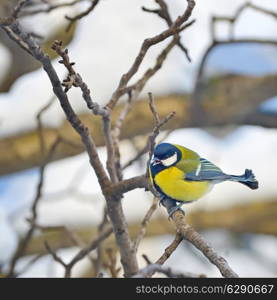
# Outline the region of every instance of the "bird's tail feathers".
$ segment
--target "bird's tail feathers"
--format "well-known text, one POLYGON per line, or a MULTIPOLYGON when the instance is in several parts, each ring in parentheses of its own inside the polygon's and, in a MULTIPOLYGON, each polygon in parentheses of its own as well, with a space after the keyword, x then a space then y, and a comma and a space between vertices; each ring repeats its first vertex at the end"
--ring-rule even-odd
POLYGON ((234 181, 238 182, 247 186, 252 189, 257 189, 259 185, 257 180, 256 180, 255 176, 252 171, 253 170, 246 169, 244 174, 240 176, 231 175, 231 180, 234 181))

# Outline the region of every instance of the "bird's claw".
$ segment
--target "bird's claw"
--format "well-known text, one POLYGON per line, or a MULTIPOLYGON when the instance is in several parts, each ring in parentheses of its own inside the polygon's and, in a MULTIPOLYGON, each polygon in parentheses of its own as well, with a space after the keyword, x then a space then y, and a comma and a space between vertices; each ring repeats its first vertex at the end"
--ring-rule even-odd
POLYGON ((179 210, 179 211, 183 213, 184 216, 185 214, 185 213, 181 208, 181 207, 183 204, 184 203, 177 205, 171 208, 168 212, 168 220, 172 219, 173 214, 177 211, 179 210))
MULTIPOLYGON (((173 214, 178 210, 182 212, 184 216, 185 214, 185 213, 181 208, 181 207, 184 203, 182 202, 177 205, 176 201, 175 204, 176 202, 175 206, 171 207, 168 211, 168 219, 172 218, 173 214)), ((163 194, 160 198, 159 202, 159 206, 165 206, 164 203, 164 201, 167 199, 163 194)))
POLYGON ((166 197, 165 196, 161 196, 159 202, 158 201, 159 206, 163 206, 163 202, 166 197))

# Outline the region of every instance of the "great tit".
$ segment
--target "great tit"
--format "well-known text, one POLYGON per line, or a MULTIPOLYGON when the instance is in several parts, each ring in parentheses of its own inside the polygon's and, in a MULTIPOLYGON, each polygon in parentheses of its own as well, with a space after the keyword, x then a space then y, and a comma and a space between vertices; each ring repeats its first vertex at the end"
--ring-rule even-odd
POLYGON ((162 199, 167 198, 176 201, 176 205, 173 210, 168 213, 170 215, 184 204, 197 200, 209 192, 215 184, 227 181, 231 181, 238 182, 247 186, 252 189, 258 189, 258 183, 252 171, 248 169, 246 169, 244 174, 240 176, 226 174, 218 167, 204 158, 202 158, 195 152, 180 145, 167 143, 161 143, 155 147, 152 159, 151 159, 149 167, 149 176, 154 187, 160 194, 162 199))

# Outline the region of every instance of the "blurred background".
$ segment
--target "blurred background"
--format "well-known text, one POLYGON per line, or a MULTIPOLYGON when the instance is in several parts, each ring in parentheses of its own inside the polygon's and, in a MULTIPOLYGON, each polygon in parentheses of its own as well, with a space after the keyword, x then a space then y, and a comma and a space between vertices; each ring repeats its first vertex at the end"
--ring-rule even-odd
MULTIPOLYGON (((207 120, 202 125, 188 124, 182 128, 169 129, 161 133, 159 138, 191 148, 229 173, 236 174, 243 173, 245 168, 252 168, 261 186, 256 192, 231 182, 220 184, 206 197, 185 207, 188 220, 230 264, 241 277, 277 277, 277 155, 277 79, 277 0, 258 0, 250 2, 255 6, 243 9, 234 22, 222 20, 215 23, 214 29, 216 46, 211 32, 211 21, 213 17, 234 17, 246 0, 198 0, 191 19, 196 19, 195 23, 182 33, 182 42, 188 48, 192 61, 188 62, 183 52, 177 47, 170 53, 162 68, 146 85, 140 99, 145 99, 148 92, 152 92, 155 97, 180 97, 194 94, 200 65, 208 48, 213 46, 204 62, 204 70, 200 80, 202 95, 214 95, 216 105, 209 109, 209 99, 205 102, 203 115, 199 112, 199 119, 207 120), (264 10, 254 9, 257 5, 264 10)), ((29 226, 30 209, 35 197, 39 178, 37 116, 41 109, 51 101, 51 106, 42 114, 42 123, 50 138, 55 129, 67 132, 64 114, 53 94, 50 83, 43 70, 1 31, 0 36, 0 261, 2 275, 8 272, 10 262, 21 240, 29 226)), ((53 59, 53 64, 62 79, 67 72, 49 48, 55 39, 63 40, 78 71, 91 90, 93 99, 102 105, 106 103, 115 89, 121 76, 131 65, 144 39, 155 35, 167 28, 165 22, 153 14, 142 11, 141 7, 156 8, 155 2, 150 0, 101 0, 93 12, 73 25, 69 31, 65 30, 68 24, 65 15, 73 16, 87 9, 91 1, 81 1, 76 5, 54 9, 50 12, 24 16, 20 18, 23 27, 36 36, 44 49, 53 59)), ((59 228, 65 226, 77 234, 86 243, 93 238, 102 219, 104 203, 97 180, 88 162, 87 156, 79 148, 58 157, 47 165, 42 196, 38 208, 38 224, 44 227, 54 227, 58 230, 38 230, 15 267, 20 277, 63 277, 63 268, 48 255, 43 243, 46 239, 66 262, 79 250, 59 228)), ((150 222, 146 235, 139 248, 139 257, 145 253, 154 262, 174 238, 174 226, 168 219, 164 208, 159 207, 150 222)), ((177 270, 203 274, 213 277, 220 276, 219 271, 188 243, 183 242, 165 264, 177 270)), ((124 211, 130 227, 131 234, 135 234, 140 223, 152 202, 151 194, 142 190, 135 190, 125 195, 123 201, 124 211)), ((144 145, 146 139, 144 133, 121 141, 121 155, 123 163, 129 162, 144 145)), ((154 63, 165 42, 150 49, 136 78, 154 63)), ((88 113, 79 91, 75 89, 69 92, 71 102, 77 112, 84 115, 88 113)), ((145 171, 146 155, 124 171, 125 178, 141 174, 145 171)), ((92 276, 90 259, 83 259, 73 270, 73 276, 92 276)), ((182 14, 186 1, 167 1, 173 19, 182 14)), ((0 16, 5 16, 15 1, 0 0, 0 16)), ((36 0, 33 7, 44 8, 54 4, 70 2, 65 0, 55 1, 42 1, 36 0)), ((105 163, 105 148, 98 147, 100 156, 105 163)), ((145 266, 145 260, 139 258, 140 267, 145 266)), ((132 120, 138 126, 142 119, 132 120)), ((111 240, 106 247, 113 247, 111 240)))

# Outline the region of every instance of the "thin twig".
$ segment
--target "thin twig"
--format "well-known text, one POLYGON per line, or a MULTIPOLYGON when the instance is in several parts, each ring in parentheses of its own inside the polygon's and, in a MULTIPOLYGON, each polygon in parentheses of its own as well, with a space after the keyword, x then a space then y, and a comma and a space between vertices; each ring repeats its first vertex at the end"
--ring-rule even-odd
POLYGON ((150 221, 151 218, 153 214, 157 208, 158 199, 154 197, 153 200, 153 202, 146 214, 141 223, 140 229, 134 242, 134 251, 137 252, 138 248, 138 247, 144 236, 145 235, 147 226, 150 221))
POLYGON ((147 264, 148 265, 152 264, 152 262, 146 254, 142 254, 143 259, 144 259, 147 264))
POLYGON ((66 30, 68 32, 76 21, 79 20, 84 17, 91 13, 95 8, 99 2, 101 0, 91 0, 91 4, 89 8, 83 12, 73 17, 67 16, 64 17, 70 22, 67 27, 66 30))
POLYGON ((201 105, 201 96, 204 84, 204 71, 209 57, 211 53, 216 47, 229 44, 262 44, 277 45, 277 40, 269 40, 245 38, 246 39, 235 39, 233 31, 235 24, 243 12, 248 8, 250 8, 270 16, 277 18, 277 13, 273 11, 265 9, 256 5, 246 2, 239 7, 233 16, 229 17, 225 16, 213 16, 211 19, 210 30, 211 40, 211 44, 207 48, 199 64, 194 85, 192 96, 192 105, 191 112, 193 117, 193 121, 196 126, 205 119, 205 113, 201 105), (216 22, 228 22, 230 27, 229 35, 228 39, 220 40, 216 37, 216 22))
POLYGON ((127 72, 123 74, 121 78, 117 88, 113 94, 109 102, 106 107, 113 109, 117 103, 119 99, 125 92, 124 90, 131 79, 138 70, 146 54, 150 47, 163 41, 169 37, 175 35, 183 24, 188 20, 191 15, 193 9, 195 5, 195 0, 187 0, 188 5, 184 13, 175 20, 170 27, 159 34, 151 38, 145 39, 140 49, 138 54, 133 63, 127 72))
POLYGON ((58 256, 56 252, 51 248, 47 241, 44 241, 45 248, 46 248, 49 253, 50 255, 51 253, 51 255, 55 261, 62 265, 65 268, 67 268, 67 265, 60 256, 58 256))
POLYGON ((29 2, 31 1, 29 0, 22 0, 18 2, 17 7, 16 5, 13 11, 12 16, 14 19, 18 18, 18 17, 22 10, 28 3, 29 2))
POLYGON ((127 162, 126 163, 122 168, 123 170, 127 168, 133 164, 134 162, 138 161, 141 157, 142 156, 148 152, 148 145, 146 142, 146 145, 139 151, 137 153, 134 157, 127 162))
MULTIPOLYGON (((80 248, 85 248, 86 246, 86 245, 83 240, 79 237, 77 233, 71 230, 65 226, 43 226, 36 224, 35 227, 41 231, 63 231, 68 237, 72 244, 79 247, 80 248)), ((89 252, 87 255, 88 258, 94 267, 94 259, 89 252)), ((50 247, 48 244, 46 248, 48 251, 50 247)))
POLYGON ((102 234, 101 234, 86 247, 80 250, 71 260, 67 265, 67 267, 65 271, 65 277, 71 277, 71 271, 75 264, 81 260, 86 256, 92 251, 96 249, 101 242, 107 238, 112 234, 113 230, 111 226, 109 226, 104 230, 102 234))
POLYGON ((48 154, 43 165, 40 167, 39 172, 39 181, 37 185, 36 192, 31 208, 31 218, 27 220, 30 222, 30 227, 26 233, 12 259, 10 265, 9 271, 7 277, 12 277, 16 276, 15 271, 16 265, 19 259, 24 253, 34 233, 36 228, 37 212, 38 205, 40 200, 42 196, 42 190, 44 182, 45 171, 47 164, 51 158, 60 142, 60 141, 59 137, 53 144, 50 149, 48 154))
POLYGON ((156 61, 154 66, 146 70, 145 72, 140 79, 139 79, 134 83, 128 86, 126 86, 126 88, 122 90, 122 96, 124 93, 128 93, 132 92, 133 96, 133 98, 137 98, 142 90, 145 86, 148 81, 162 68, 164 62, 169 54, 176 44, 178 40, 175 36, 174 36, 172 40, 161 52, 158 56, 157 55, 156 61))
MULTIPOLYGON (((163 119, 161 121, 156 110, 152 94, 150 92, 149 95, 149 105, 155 120, 155 126, 152 132, 149 136, 147 142, 146 148, 146 152, 150 151, 149 152, 149 158, 147 164, 147 171, 152 156, 155 145, 155 140, 158 135, 160 131, 160 128, 164 126, 171 118, 173 118, 176 113, 172 112, 163 119)), ((112 193, 117 192, 121 194, 125 193, 136 188, 148 188, 149 186, 147 179, 148 173, 146 170, 146 176, 144 175, 138 176, 128 179, 124 180, 112 185, 109 189, 105 190, 109 193, 112 193)))
POLYGON ((111 122, 111 118, 110 111, 108 115, 102 117, 103 123, 103 127, 105 142, 107 150, 107 159, 106 163, 107 169, 109 173, 111 181, 114 183, 119 182, 118 173, 116 169, 115 146, 114 137, 112 134, 111 122))
MULTIPOLYGON (((163 127, 170 119, 174 117, 176 113, 172 112, 165 117, 164 119, 160 120, 158 113, 155 107, 153 98, 151 93, 149 93, 149 105, 155 120, 155 126, 152 132, 149 136, 147 142, 145 149, 147 153, 149 150, 149 158, 147 164, 147 170, 152 156, 155 145, 155 140, 160 132, 161 127, 163 127)), ((135 188, 148 188, 149 186, 147 179, 148 173, 146 170, 146 176, 144 175, 137 176, 132 178, 121 181, 116 184, 112 185, 109 189, 105 190, 109 193, 117 192, 122 194, 134 189, 135 188)))
POLYGON ((165 263, 166 261, 172 254, 177 248, 179 245, 183 240, 183 238, 181 234, 177 232, 175 237, 172 243, 167 247, 162 255, 155 263, 161 265, 165 263))
MULTIPOLYGON (((148 145, 146 142, 146 145, 140 150, 138 150, 137 154, 131 159, 122 166, 122 170, 126 169, 127 168, 133 164, 135 162, 140 159, 142 155, 146 154, 148 151, 148 145)), ((158 143, 159 143, 166 139, 174 130, 174 129, 170 130, 167 130, 164 135, 161 139, 159 139, 158 143)))
POLYGON ((150 161, 152 157, 155 145, 155 140, 158 135, 160 132, 160 128, 164 126, 169 120, 175 116, 176 112, 172 112, 168 115, 162 120, 160 120, 153 98, 151 93, 149 93, 149 105, 155 121, 155 126, 152 132, 149 136, 147 144, 148 145, 149 157, 147 164, 147 170, 150 163, 150 161))
POLYGON ((153 274, 157 272, 157 273, 161 273, 165 275, 170 278, 196 278, 203 277, 203 275, 200 275, 188 272, 180 272, 174 271, 170 268, 169 267, 165 267, 159 264, 149 264, 144 268, 140 270, 137 274, 132 277, 135 278, 142 278, 149 277, 149 274, 153 274))
MULTIPOLYGON (((37 186, 36 193, 31 209, 32 216, 28 220, 30 224, 30 228, 26 233, 11 261, 10 268, 8 273, 8 277, 13 277, 16 275, 15 272, 16 265, 19 259, 24 253, 34 233, 36 228, 37 212, 38 203, 42 197, 42 189, 44 182, 44 177, 45 169, 48 163, 51 159, 57 147, 61 141, 59 137, 55 141, 51 146, 47 155, 44 161, 39 170, 39 181, 37 186)), ((44 139, 42 133, 42 123, 41 118, 43 113, 50 107, 53 102, 55 98, 51 98, 49 103, 40 110, 37 115, 38 131, 39 132, 40 146, 42 152, 45 153, 45 144, 44 139)), ((18 6, 22 8, 25 3, 18 6)), ((16 15, 21 10, 18 8, 16 15)))
MULTIPOLYGON (((157 57, 155 65, 151 68, 149 68, 137 82, 125 88, 125 93, 128 93, 129 98, 117 121, 116 121, 112 136, 114 144, 114 150, 113 148, 114 154, 115 164, 114 169, 116 170, 118 179, 120 180, 123 178, 122 171, 126 166, 122 168, 120 161, 119 142, 119 138, 122 124, 128 113, 131 109, 134 102, 137 98, 147 82, 151 77, 155 75, 158 70, 162 67, 163 63, 172 49, 176 45, 177 39, 174 37, 173 39, 157 57)), ((139 155, 140 156, 148 151, 148 146, 146 145, 142 151, 144 152, 139 155)))
POLYGON ((62 42, 56 40, 51 48, 63 59, 58 62, 63 64, 68 70, 68 77, 64 80, 62 85, 66 87, 64 91, 66 93, 72 86, 76 87, 80 87, 83 93, 83 97, 86 102, 88 107, 92 110, 95 115, 101 115, 103 122, 103 128, 107 151, 107 163, 106 163, 111 182, 115 183, 119 181, 118 180, 115 163, 115 153, 113 137, 111 133, 111 113, 109 109, 102 109, 97 103, 93 102, 90 96, 90 91, 87 86, 83 81, 80 75, 76 73, 73 67, 74 63, 70 61, 68 54, 68 49, 62 50, 62 42))
MULTIPOLYGON (((167 56, 176 44, 179 39, 178 35, 174 35, 173 39, 158 56, 155 63, 154 67, 148 69, 138 81, 122 90, 121 97, 124 93, 128 93, 129 99, 127 104, 115 126, 115 130, 112 135, 104 134, 107 136, 106 143, 108 146, 108 157, 107 164, 111 178, 113 178, 113 183, 123 178, 122 169, 120 161, 119 140, 120 130, 124 119, 131 108, 131 105, 138 96, 144 87, 147 82, 162 66, 167 56)), ((104 131, 108 132, 110 122, 108 118, 104 118, 104 131)), ((183 30, 194 23, 190 21, 190 24, 182 27, 182 29, 178 29, 179 31, 183 30)), ((144 150, 147 151, 148 149, 144 150)))
POLYGON ((119 181, 123 179, 123 169, 124 169, 121 164, 120 148, 119 148, 121 129, 123 124, 134 103, 134 99, 132 96, 132 92, 128 92, 128 99, 122 110, 119 115, 112 130, 113 141, 114 145, 114 150, 115 168, 117 173, 117 177, 119 181))
POLYGON ((87 85, 82 79, 81 75, 77 73, 73 67, 75 64, 75 62, 71 62, 68 54, 68 50, 67 48, 63 50, 62 47, 63 44, 62 41, 57 41, 57 40, 52 44, 52 48, 62 59, 58 62, 62 64, 63 64, 68 71, 68 75, 67 75, 66 79, 63 80, 62 86, 66 87, 65 88, 64 91, 66 94, 68 90, 72 87, 78 87, 80 88, 82 92, 82 96, 86 103, 88 108, 96 115, 101 115, 104 117, 109 115, 107 110, 101 108, 99 104, 93 101, 90 94, 90 91, 87 85))
POLYGON ((118 275, 121 269, 120 267, 117 267, 117 262, 116 255, 115 251, 111 248, 107 248, 106 251, 107 256, 109 261, 107 262, 109 263, 105 264, 106 268, 108 268, 111 274, 111 277, 114 278, 118 278, 118 275))
POLYGON ((112 232, 113 232, 112 227, 108 227, 105 231, 94 240, 87 246, 83 248, 71 259, 69 263, 65 263, 62 258, 57 255, 55 251, 51 248, 49 244, 45 240, 45 246, 48 252, 52 255, 53 259, 62 265, 65 269, 65 277, 67 278, 71 277, 72 269, 75 265, 92 251, 95 250, 102 241, 109 237, 112 232))
MULTIPOLYGON (((94 261, 94 271, 95 275, 99 274, 101 270, 103 257, 103 247, 101 242, 97 247, 96 252, 97 252, 97 256, 95 260, 94 261)), ((110 224, 108 216, 107 207, 105 207, 103 211, 103 217, 98 227, 98 234, 101 235, 106 227, 106 226, 110 224)))
POLYGON ((211 21, 211 33, 214 41, 216 40, 215 31, 215 26, 217 22, 228 22, 230 25, 229 40, 233 40, 234 38, 234 26, 235 24, 246 9, 250 8, 259 12, 270 16, 276 19, 277 19, 277 12, 255 5, 249 2, 247 2, 238 7, 237 9, 233 16, 229 17, 230 16, 213 16, 211 21))
MULTIPOLYGON (((162 255, 155 263, 156 264, 163 265, 173 253, 177 248, 180 244, 182 242, 183 238, 181 234, 177 232, 174 239, 171 244, 167 247, 162 255)), ((147 277, 151 277, 153 276, 155 272, 151 273, 150 271, 147 276, 147 277)))
MULTIPOLYGON (((121 115, 117 121, 115 128, 114 134, 109 134, 111 126, 110 116, 103 116, 104 126, 104 130, 106 139, 107 151, 108 154, 107 165, 108 170, 113 182, 117 182, 118 180, 122 179, 122 170, 120 160, 120 155, 118 143, 118 139, 120 132, 121 126, 127 114, 130 110, 134 101, 138 96, 141 91, 144 87, 147 82, 162 66, 167 56, 176 44, 178 39, 175 35, 173 40, 169 43, 156 59, 156 63, 153 67, 148 69, 138 81, 132 85, 125 88, 124 93, 128 93, 129 99, 126 106, 121 115)), ((147 145, 145 151, 148 152, 147 145)), ((109 107, 107 105, 107 112, 109 107)))
POLYGON ((73 6, 81 2, 88 1, 86 0, 74 0, 74 1, 62 3, 55 4, 51 4, 47 2, 47 6, 42 8, 32 9, 27 10, 20 12, 19 17, 23 17, 30 16, 42 13, 49 13, 53 11, 54 10, 61 8, 73 6))
POLYGON ((17 276, 18 277, 25 273, 38 261, 43 257, 45 256, 42 254, 38 254, 36 255, 16 274, 17 276))
POLYGON ((148 93, 149 99, 149 106, 154 118, 155 124, 157 127, 160 123, 160 118, 158 113, 157 110, 153 97, 152 93, 148 93))
POLYGON ((37 114, 36 116, 37 122, 37 130, 39 134, 40 145, 40 149, 43 155, 45 155, 45 150, 46 152, 45 145, 45 141, 43 137, 43 131, 42 120, 41 120, 43 113, 49 109, 52 105, 56 99, 56 97, 54 96, 52 96, 45 106, 43 106, 37 114))
MULTIPOLYGON (((173 25, 172 24, 173 22, 169 12, 168 7, 165 1, 163 0, 155 0, 155 2, 161 7, 158 9, 148 9, 144 7, 142 7, 142 9, 143 11, 152 13, 156 14, 163 19, 164 19, 169 27, 173 25)), ((179 48, 183 51, 188 61, 191 62, 191 59, 187 48, 181 43, 179 34, 176 34, 177 40, 178 38, 177 44, 179 48)))

